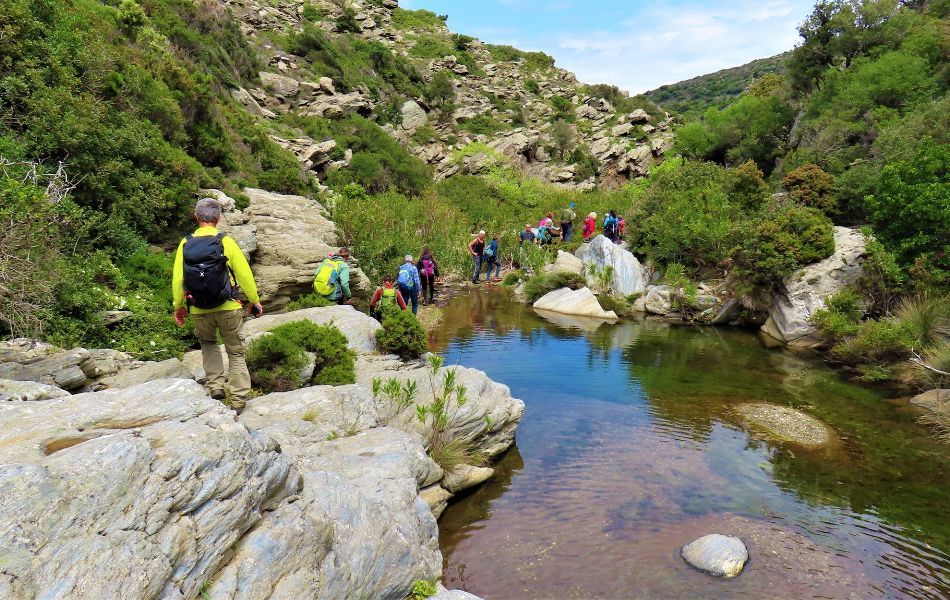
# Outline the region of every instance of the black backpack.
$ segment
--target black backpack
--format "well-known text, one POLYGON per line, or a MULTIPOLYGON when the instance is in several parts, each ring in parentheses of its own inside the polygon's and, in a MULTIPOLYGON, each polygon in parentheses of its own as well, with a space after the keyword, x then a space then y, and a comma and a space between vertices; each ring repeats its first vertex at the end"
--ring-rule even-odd
POLYGON ((188 235, 185 239, 183 250, 184 291, 189 304, 198 308, 206 309, 215 308, 227 301, 237 298, 237 288, 232 285, 227 257, 225 256, 222 242, 223 234, 219 233, 214 236, 198 236, 188 235))

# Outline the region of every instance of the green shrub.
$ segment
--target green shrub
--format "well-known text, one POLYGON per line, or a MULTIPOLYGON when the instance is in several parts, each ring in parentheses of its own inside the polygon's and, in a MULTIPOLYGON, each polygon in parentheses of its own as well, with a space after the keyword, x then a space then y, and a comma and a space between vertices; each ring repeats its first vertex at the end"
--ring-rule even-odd
POLYGON ((533 303, 546 294, 557 289, 567 287, 573 289, 578 289, 586 286, 586 280, 582 275, 571 272, 562 272, 546 273, 535 275, 526 280, 524 285, 523 292, 528 302, 533 303))
POLYGON ((483 113, 466 120, 459 125, 460 128, 473 134, 481 134, 490 135, 508 128, 508 125, 487 114, 483 113))
POLYGON ((860 323, 865 311, 861 305, 861 298, 855 291, 845 288, 833 296, 827 299, 825 307, 816 311, 811 317, 811 321, 825 338, 834 344, 857 334, 860 328, 860 323))
POLYGON ((402 359, 416 358, 428 351, 428 343, 424 329, 412 311, 392 308, 384 312, 382 322, 382 329, 377 330, 376 335, 377 342, 382 350, 399 355, 402 359))
POLYGON ((333 303, 325 297, 313 291, 312 293, 299 297, 289 302, 285 308, 289 312, 309 308, 331 306, 333 303))
POLYGON ((503 286, 514 286, 519 284, 525 279, 525 275, 524 271, 520 270, 516 270, 507 272, 502 282, 503 286))
POLYGON ((393 12, 393 24, 395 28, 401 31, 415 30, 418 31, 430 31, 444 26, 445 22, 444 18, 430 11, 422 9, 416 10, 409 10, 401 8, 396 8, 393 12))
POLYGON ((525 80, 525 86, 526 90, 535 95, 540 94, 540 87, 537 81, 532 79, 525 80))
POLYGON ((871 362, 879 360, 890 360, 907 358, 914 343, 914 332, 909 325, 887 318, 876 320, 867 320, 861 323, 860 328, 854 336, 832 347, 832 354, 843 360, 851 362, 871 362))
POLYGON ((407 600, 424 600, 437 594, 437 588, 435 580, 415 580, 413 583, 412 589, 407 600))
POLYGON ((302 347, 289 338, 279 335, 270 334, 261 337, 253 341, 248 347, 246 357, 248 368, 255 386, 265 393, 291 390, 299 388, 302 384, 300 370, 307 365, 308 359, 302 347))
POLYGON ((305 351, 315 353, 315 366, 312 382, 319 385, 341 385, 355 383, 355 352, 349 349, 347 339, 336 326, 321 326, 307 320, 302 320, 283 324, 271 330, 271 336, 279 336, 287 339, 305 351))
POLYGON ((731 255, 733 262, 733 274, 739 278, 743 292, 752 294, 754 290, 770 290, 780 283, 782 279, 804 265, 819 261, 831 255, 834 251, 833 227, 829 219, 819 210, 802 206, 792 202, 779 202, 761 215, 757 220, 746 227, 747 231, 731 255))
POLYGON ((554 66, 555 62, 554 58, 542 52, 536 52, 524 51, 507 45, 485 44, 495 62, 502 62, 521 61, 527 70, 542 70, 554 66))
POLYGON ((604 311, 614 311, 619 316, 623 315, 630 309, 625 299, 608 294, 601 294, 597 296, 600 305, 604 311))
POLYGON ((795 169, 783 178, 782 185, 787 192, 790 198, 807 206, 816 208, 828 215, 833 215, 837 209, 837 200, 834 195, 834 177, 823 170, 815 164, 805 164, 795 169))

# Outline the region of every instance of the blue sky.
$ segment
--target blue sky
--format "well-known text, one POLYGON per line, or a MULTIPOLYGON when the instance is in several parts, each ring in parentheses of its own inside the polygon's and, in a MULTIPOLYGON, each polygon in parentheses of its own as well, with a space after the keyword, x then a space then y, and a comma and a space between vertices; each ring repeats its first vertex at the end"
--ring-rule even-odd
POLYGON ((400 0, 400 6, 409 9, 423 8, 449 16, 448 25, 452 31, 472 35, 488 42, 513 45, 526 50, 541 50, 555 57, 557 65, 574 72, 580 80, 589 83, 610 83, 635 93, 769 56, 791 49, 798 40, 796 28, 811 10, 815 0, 744 0, 699 2, 668 0, 400 0))

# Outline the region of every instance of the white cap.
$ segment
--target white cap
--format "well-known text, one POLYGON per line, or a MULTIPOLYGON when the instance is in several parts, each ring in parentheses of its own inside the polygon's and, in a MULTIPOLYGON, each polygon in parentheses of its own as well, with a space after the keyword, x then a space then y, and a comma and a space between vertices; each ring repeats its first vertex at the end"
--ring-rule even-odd
POLYGON ((484 230, 480 230, 479 233, 479 235, 485 235, 486 233, 484 230))
POLYGON ((412 262, 413 260, 413 259, 412 255, 407 254, 405 257, 405 262, 412 262))

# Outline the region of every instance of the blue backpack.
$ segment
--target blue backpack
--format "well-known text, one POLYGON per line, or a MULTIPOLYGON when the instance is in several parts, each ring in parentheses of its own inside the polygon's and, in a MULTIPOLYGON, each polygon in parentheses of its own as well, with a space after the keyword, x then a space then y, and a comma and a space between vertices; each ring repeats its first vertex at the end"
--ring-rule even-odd
POLYGON ((412 290, 415 286, 415 280, 412 274, 412 266, 405 262, 399 269, 397 280, 398 285, 412 290))
POLYGON ((619 219, 609 216, 605 219, 604 226, 604 232, 607 237, 612 237, 617 234, 619 227, 619 219))

